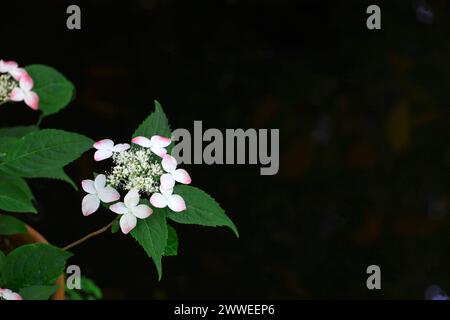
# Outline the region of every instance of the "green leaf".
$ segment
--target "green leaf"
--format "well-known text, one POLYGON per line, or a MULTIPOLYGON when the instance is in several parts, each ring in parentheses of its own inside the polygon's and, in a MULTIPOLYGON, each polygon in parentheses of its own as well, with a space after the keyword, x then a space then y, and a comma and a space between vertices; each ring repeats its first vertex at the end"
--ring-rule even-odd
POLYGON ((144 136, 150 139, 154 135, 160 135, 166 137, 171 137, 171 131, 169 123, 167 118, 159 102, 155 100, 155 111, 150 114, 138 128, 134 133, 132 137, 140 136, 144 136))
POLYGON ((18 140, 4 158, 0 158, 0 170, 15 175, 26 177, 37 177, 48 174, 50 170, 62 167, 73 161, 92 146, 93 142, 91 139, 79 134, 53 129, 45 129, 29 133, 18 140))
POLYGON ((59 276, 63 273, 67 259, 73 255, 70 253, 48 244, 35 243, 22 246, 11 252, 6 258, 3 271, 3 285, 11 290, 16 291, 21 288, 38 285, 53 285, 59 276))
POLYGON ((102 290, 96 285, 94 281, 87 277, 83 276, 81 278, 81 289, 69 289, 66 287, 65 291, 66 295, 66 299, 71 300, 97 300, 102 299, 103 295, 102 290))
POLYGON ((26 300, 47 300, 56 292, 59 287, 58 285, 44 286, 46 285, 34 285, 36 286, 31 286, 23 288, 18 292, 23 299, 26 300))
POLYGON ((84 294, 90 296, 95 299, 102 299, 103 295, 102 291, 95 283, 92 279, 83 276, 81 279, 81 287, 84 294))
POLYGON ((0 163, 4 160, 8 153, 11 152, 11 151, 17 142, 18 140, 18 138, 11 137, 7 136, 0 136, 0 163))
POLYGON ((33 79, 34 83, 33 91, 37 93, 39 97, 39 108, 43 113, 44 117, 56 113, 68 105, 74 97, 75 89, 74 85, 63 75, 58 71, 50 67, 42 65, 30 65, 25 68, 33 79))
POLYGON ((115 219, 111 227, 111 233, 115 234, 116 233, 118 232, 120 228, 119 222, 120 221, 116 219, 116 221, 115 219))
POLYGON ((16 177, 2 175, 0 172, 0 209, 10 212, 26 212, 37 213, 37 212, 32 203, 33 196, 26 182, 23 179, 16 177))
POLYGON ((187 208, 186 210, 178 213, 167 210, 167 217, 176 222, 186 224, 196 224, 206 226, 228 226, 239 238, 239 235, 236 227, 217 202, 213 198, 203 191, 195 187, 184 185, 177 185, 175 188, 174 194, 179 194, 185 201, 187 208))
POLYGON ((8 127, 0 128, 0 137, 5 137, 20 138, 29 133, 38 130, 38 127, 34 125, 29 125, 31 126, 24 126, 8 127))
POLYGON ((138 219, 137 225, 131 232, 132 235, 144 249, 149 257, 151 257, 155 264, 158 272, 159 280, 162 278, 162 264, 161 260, 167 243, 168 233, 164 210, 155 208, 152 215, 148 218, 144 219, 138 219))
POLYGON ((176 256, 178 253, 178 237, 176 231, 172 226, 168 225, 167 224, 168 230, 168 237, 166 246, 164 252, 164 256, 176 256))
POLYGON ((70 185, 76 190, 79 191, 78 187, 75 183, 65 172, 62 168, 53 168, 55 169, 43 170, 39 172, 34 176, 35 175, 30 175, 29 178, 45 178, 59 180, 65 182, 66 182, 70 185))
POLYGON ((26 233, 27 231, 26 225, 23 222, 16 218, 11 216, 4 215, 0 215, 0 235, 11 235, 23 233, 26 233))
MULTIPOLYGON (((6 258, 5 254, 0 250, 0 276, 2 273, 2 271, 4 267, 4 265, 6 258)), ((1 285, 1 281, 0 283, 1 285)))

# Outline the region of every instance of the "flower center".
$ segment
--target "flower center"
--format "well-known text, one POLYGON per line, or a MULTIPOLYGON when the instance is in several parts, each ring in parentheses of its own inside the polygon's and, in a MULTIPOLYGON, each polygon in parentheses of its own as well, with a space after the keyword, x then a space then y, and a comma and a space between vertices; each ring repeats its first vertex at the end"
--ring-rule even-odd
POLYGON ((107 184, 114 188, 126 190, 136 189, 143 193, 150 194, 159 191, 159 181, 163 171, 156 155, 155 155, 148 149, 138 147, 134 147, 128 150, 118 153, 114 153, 113 158, 113 166, 110 173, 106 174, 107 178, 107 184))
POLYGON ((14 88, 18 87, 18 83, 10 74, 6 73, 2 74, 0 74, 0 104, 2 104, 10 100, 9 96, 11 92, 14 88))

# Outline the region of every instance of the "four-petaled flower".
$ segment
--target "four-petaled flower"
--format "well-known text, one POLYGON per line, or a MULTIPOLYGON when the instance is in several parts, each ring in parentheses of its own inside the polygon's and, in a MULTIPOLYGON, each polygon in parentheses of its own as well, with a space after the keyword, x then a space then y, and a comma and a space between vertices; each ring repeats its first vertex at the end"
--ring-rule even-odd
POLYGON ((150 198, 150 203, 157 208, 163 208, 168 206, 172 211, 176 212, 180 212, 186 209, 185 200, 179 195, 173 194, 173 189, 164 189, 161 185, 160 189, 160 193, 154 193, 150 198))
POLYGON ((100 173, 95 179, 95 181, 89 180, 82 180, 82 189, 88 193, 82 200, 82 211, 84 216, 88 216, 98 210, 101 201, 105 203, 108 203, 116 201, 120 199, 120 195, 115 189, 111 187, 106 185, 106 176, 100 173))
POLYGON ((20 76, 19 82, 19 86, 13 89, 10 95, 10 99, 15 102, 24 101, 26 105, 27 105, 32 109, 37 111, 39 103, 39 98, 37 94, 31 90, 34 84, 32 78, 26 73, 20 76))
POLYGON ((136 137, 132 139, 132 142, 141 146, 145 148, 150 148, 151 151, 157 155, 161 157, 163 157, 167 152, 168 151, 164 148, 171 144, 171 139, 157 135, 154 135, 149 139, 145 137, 141 136, 136 137))
POLYGON ((14 292, 9 289, 4 289, 0 288, 0 300, 23 300, 21 296, 18 294, 14 292))
POLYGON ((110 139, 104 139, 94 143, 93 147, 98 150, 95 152, 94 159, 97 161, 101 161, 111 157, 113 154, 113 152, 122 152, 128 150, 130 147, 130 145, 125 143, 126 144, 120 144, 114 145, 114 142, 110 139))
POLYGON ((177 161, 172 155, 167 154, 164 155, 161 163, 163 168, 167 173, 163 174, 160 178, 161 185, 165 190, 169 190, 173 188, 176 182, 184 184, 191 184, 191 179, 188 173, 183 169, 177 169, 177 161))
POLYGON ((140 198, 139 192, 135 189, 131 189, 124 198, 124 202, 119 202, 114 204, 110 206, 110 210, 123 216, 120 219, 120 225, 121 229, 124 234, 128 234, 132 229, 134 229, 137 223, 137 218, 144 219, 150 216, 153 212, 151 208, 144 204, 139 204, 140 198))

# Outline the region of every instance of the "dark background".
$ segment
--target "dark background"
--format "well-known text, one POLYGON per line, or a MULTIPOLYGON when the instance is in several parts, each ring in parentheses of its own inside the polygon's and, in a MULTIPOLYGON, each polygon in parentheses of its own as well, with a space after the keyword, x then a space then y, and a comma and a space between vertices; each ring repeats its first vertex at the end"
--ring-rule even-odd
MULTIPOLYGON (((219 201, 240 230, 239 240, 228 229, 175 225, 180 239, 179 256, 163 259, 164 275, 160 283, 152 262, 130 236, 104 234, 75 249, 71 263, 80 265, 84 274, 94 279, 108 298, 285 298, 290 299, 327 298, 423 298, 426 287, 436 283, 445 289, 450 287, 449 266, 450 228, 448 216, 450 151, 449 146, 449 111, 450 4, 446 1, 255 1, 95 0, 87 1, 10 1, 1 5, 1 58, 17 60, 21 65, 36 63, 49 64, 64 73, 77 87, 77 98, 67 109, 42 121, 42 126, 80 132, 96 140, 107 137, 124 142, 152 109, 154 99, 161 101, 173 128, 193 128, 193 120, 203 120, 203 128, 280 128, 280 170, 277 176, 259 176, 259 166, 239 165, 185 165, 195 185, 207 191, 219 201), (69 31, 66 27, 66 7, 75 2, 82 7, 82 31, 69 31), (370 291, 366 288, 366 268, 373 263, 382 267, 382 290, 370 291), (371 31, 366 28, 366 7, 378 3, 382 11, 382 30, 371 31), (433 17, 424 11, 429 4, 433 17)), ((109 222, 112 216, 104 209, 85 219, 79 209, 83 194, 58 181, 33 180, 31 186, 38 200, 39 215, 25 218, 55 245, 65 245, 109 222)), ((39 117, 23 105, 15 104, 0 108, 0 125, 33 124, 39 117)), ((90 151, 68 167, 68 173, 78 183, 99 168, 90 151)))

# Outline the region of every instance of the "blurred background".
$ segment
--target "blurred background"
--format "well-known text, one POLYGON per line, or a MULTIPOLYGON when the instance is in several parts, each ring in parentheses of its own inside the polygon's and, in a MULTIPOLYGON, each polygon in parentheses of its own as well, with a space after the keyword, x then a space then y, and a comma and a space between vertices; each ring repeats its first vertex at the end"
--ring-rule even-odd
MULTIPOLYGON (((335 1, 231 0, 201 1, 151 0, 108 1, 104 0, 77 1, 43 0, 2 3, 0 58, 17 60, 21 65, 40 63, 54 66, 75 83, 78 97, 63 112, 45 119, 41 126, 80 132, 96 140, 107 137, 124 142, 153 108, 153 99, 161 101, 173 128, 193 129, 193 120, 202 120, 205 128, 280 128, 280 172, 274 176, 260 176, 258 165, 185 165, 195 185, 211 193, 221 204, 240 230, 239 240, 227 229, 171 224, 177 229, 180 241, 179 256, 163 259, 164 275, 159 283, 154 265, 130 236, 104 234, 73 250, 76 256, 70 262, 77 265, 104 290, 105 299, 248 298, 309 299, 356 298, 423 299, 426 288, 435 283, 450 291, 449 168, 450 164, 448 96, 450 67, 450 3, 446 1, 335 1), (66 29, 66 7, 71 4, 81 5, 82 29, 74 32, 66 29), (371 4, 380 5, 382 30, 369 31, 366 27, 366 7, 371 4), (372 264, 381 266, 382 290, 366 289, 366 267, 372 264)), ((86 219, 82 216, 80 206, 83 193, 74 191, 68 184, 47 180, 33 180, 31 185, 38 201, 39 215, 28 215, 26 220, 56 245, 65 245, 111 221, 111 215, 104 209, 86 219)), ((0 108, 0 125, 34 124, 38 116, 23 105, 10 105, 0 108)), ((89 152, 68 167, 68 174, 78 183, 101 169, 89 152)))

